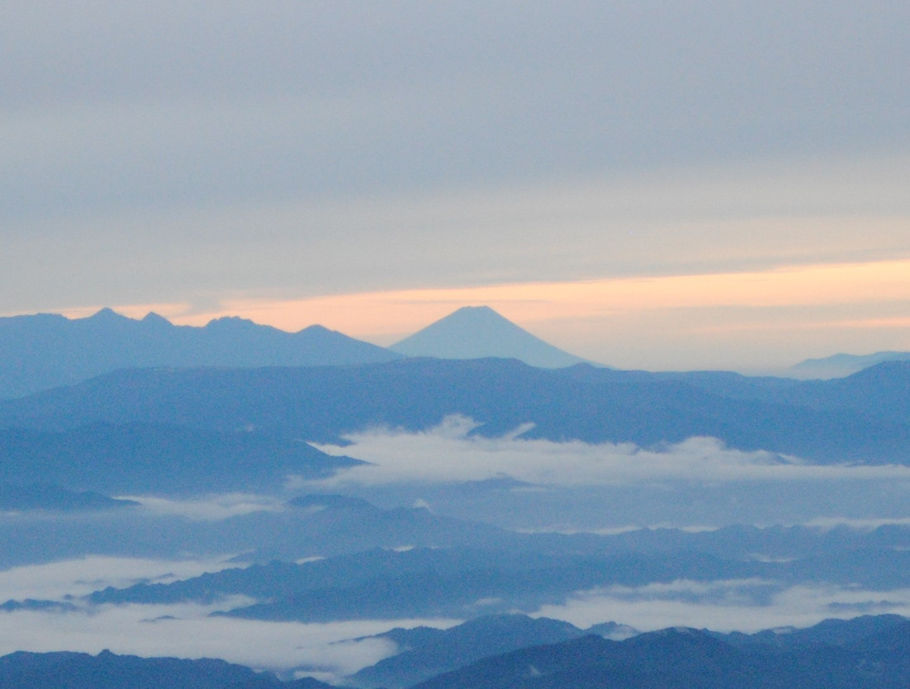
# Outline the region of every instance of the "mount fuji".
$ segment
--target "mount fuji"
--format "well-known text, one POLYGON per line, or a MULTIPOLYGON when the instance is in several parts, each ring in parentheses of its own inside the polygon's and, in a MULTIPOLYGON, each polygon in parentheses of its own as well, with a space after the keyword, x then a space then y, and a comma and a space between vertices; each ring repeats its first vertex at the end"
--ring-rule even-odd
POLYGON ((470 306, 461 308, 390 347, 391 350, 410 357, 431 357, 444 359, 513 358, 539 368, 561 368, 589 362, 549 344, 508 320, 488 306, 470 306))

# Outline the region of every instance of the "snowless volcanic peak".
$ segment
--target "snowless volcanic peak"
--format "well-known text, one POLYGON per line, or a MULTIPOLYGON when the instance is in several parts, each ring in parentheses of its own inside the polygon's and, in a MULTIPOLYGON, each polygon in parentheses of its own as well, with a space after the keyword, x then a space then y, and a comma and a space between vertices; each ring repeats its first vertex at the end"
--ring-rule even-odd
POLYGON ((514 358, 533 366, 544 368, 558 368, 583 363, 584 360, 547 343, 506 319, 488 306, 469 306, 461 308, 392 346, 392 350, 408 356, 423 356, 447 359, 467 359, 491 357, 514 358))

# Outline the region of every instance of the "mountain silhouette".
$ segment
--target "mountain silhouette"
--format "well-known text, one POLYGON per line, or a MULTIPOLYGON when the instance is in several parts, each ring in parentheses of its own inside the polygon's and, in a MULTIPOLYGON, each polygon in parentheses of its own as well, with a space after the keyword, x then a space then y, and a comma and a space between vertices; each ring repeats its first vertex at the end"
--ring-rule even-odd
POLYGON ((140 320, 132 319, 105 308, 87 318, 71 319, 55 314, 41 314, 0 318, 0 399, 21 396, 63 385, 68 385, 121 368, 222 366, 239 367, 345 365, 391 361, 402 357, 393 352, 316 325, 291 333, 236 317, 214 319, 203 327, 177 326, 153 312, 140 320))
POLYGON ((620 643, 593 636, 587 636, 552 645, 537 646, 490 657, 415 685, 412 689, 589 689, 596 687, 621 687, 625 689, 758 689, 797 687, 804 689, 894 689, 907 686, 907 634, 910 622, 871 636, 859 643, 842 646, 814 646, 777 652, 755 647, 735 647, 716 638, 706 630, 675 628, 642 634, 620 643))
POLYGON ((516 325, 487 306, 471 306, 461 308, 392 346, 393 351, 409 356, 421 356, 445 359, 514 358, 539 368, 562 368, 585 362, 584 360, 549 344, 516 325))
POLYGON ((42 491, 25 493, 25 487, 35 483, 35 477, 40 475, 41 481, 70 489, 108 493, 138 493, 147 492, 191 494, 200 492, 200 486, 209 491, 268 490, 282 485, 290 475, 313 479, 326 477, 338 470, 360 464, 358 460, 327 455, 304 442, 274 437, 251 430, 215 431, 189 428, 177 425, 132 423, 116 425, 101 423, 88 425, 62 432, 46 432, 23 430, 0 430, 0 481, 11 485, 7 491, 0 482, 0 508, 8 501, 20 500, 24 506, 78 505, 86 502, 86 495, 80 498, 42 491))
POLYGON ((823 379, 845 377, 883 362, 900 361, 910 360, 910 352, 904 351, 883 351, 865 355, 858 355, 843 353, 836 354, 828 357, 807 359, 789 368, 789 374, 797 378, 808 379, 806 378, 823 379))
POLYGON ((488 656, 500 654, 530 646, 556 643, 585 635, 584 631, 566 622, 543 617, 533 618, 520 614, 504 614, 479 617, 445 630, 422 628, 415 630, 396 629, 376 637, 394 640, 403 651, 359 672, 350 678, 354 685, 364 687, 386 687, 390 689, 401 689, 469 664, 488 656))
POLYGON ((145 689, 149 687, 167 687, 171 689, 331 689, 328 685, 311 678, 282 682, 274 674, 257 672, 247 667, 216 659, 185 659, 158 657, 147 658, 129 655, 118 655, 106 650, 94 656, 85 653, 67 652, 38 653, 16 652, 0 658, 0 688, 43 689, 145 689))
POLYGON ((339 367, 228 369, 213 368, 120 370, 76 385, 0 403, 0 428, 63 431, 94 423, 175 425, 226 432, 248 429, 316 442, 338 442, 344 434, 372 426, 400 427, 411 431, 431 429, 451 415, 466 416, 481 424, 475 433, 494 438, 527 423, 535 424, 523 436, 557 441, 632 442, 644 446, 702 436, 718 438, 732 448, 778 452, 818 462, 910 463, 910 362, 885 362, 848 378, 829 381, 786 381, 780 387, 744 378, 717 381, 700 374, 670 376, 579 365, 563 369, 540 369, 515 360, 493 359, 464 360, 406 359, 387 363, 339 367))
POLYGON ((62 512, 76 512, 114 509, 138 505, 135 501, 111 498, 96 492, 88 491, 73 491, 48 483, 31 483, 22 485, 6 483, 0 483, 0 511, 44 510, 62 512))

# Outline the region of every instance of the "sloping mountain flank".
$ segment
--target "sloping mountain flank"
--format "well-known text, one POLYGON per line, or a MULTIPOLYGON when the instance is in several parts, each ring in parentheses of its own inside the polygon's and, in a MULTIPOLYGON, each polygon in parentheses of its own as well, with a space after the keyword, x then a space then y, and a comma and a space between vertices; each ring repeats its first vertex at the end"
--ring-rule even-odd
POLYGON ((737 648, 699 629, 676 628, 643 634, 621 642, 610 641, 597 636, 588 636, 553 645, 533 647, 484 659, 474 664, 436 677, 416 685, 415 689, 590 689, 596 687, 620 687, 630 689, 759 689, 794 687, 802 689, 902 689, 910 678, 906 642, 897 641, 902 634, 909 639, 910 622, 866 638, 859 643, 842 646, 813 646, 773 652, 757 647, 737 648))

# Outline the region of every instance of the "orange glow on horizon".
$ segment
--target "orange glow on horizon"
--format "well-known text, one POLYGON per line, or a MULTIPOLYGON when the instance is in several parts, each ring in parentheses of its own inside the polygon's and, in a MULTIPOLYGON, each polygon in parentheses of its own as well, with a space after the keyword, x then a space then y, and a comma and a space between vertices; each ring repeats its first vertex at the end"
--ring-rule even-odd
MULTIPOLYGON (((118 312, 136 319, 153 310, 178 325, 204 325, 216 317, 237 316, 292 332, 317 324, 381 345, 390 345, 465 305, 487 305, 551 343, 590 359, 629 368, 734 368, 749 361, 788 363, 823 352, 896 350, 910 350, 910 258, 886 261, 798 266, 736 273, 610 278, 579 281, 519 283, 472 287, 392 290, 291 299, 252 297, 222 299, 214 309, 199 310, 187 303, 111 305, 118 312)), ((61 310, 68 317, 87 317, 101 308, 97 306, 61 310)))
MULTIPOLYGON (((700 309, 716 307, 769 308, 799 305, 810 307, 871 302, 910 301, 910 259, 887 261, 788 267, 764 271, 694 275, 616 278, 569 282, 522 283, 459 288, 437 288, 386 291, 325 296, 302 299, 227 299, 218 312, 172 314, 175 323, 200 325, 220 316, 234 315, 294 332, 315 323, 355 336, 388 343, 450 313, 461 306, 486 304, 521 324, 566 320, 599 319, 635 312, 672 309, 700 309)), ((842 327, 905 327, 909 317, 853 319, 840 322, 842 327)))

